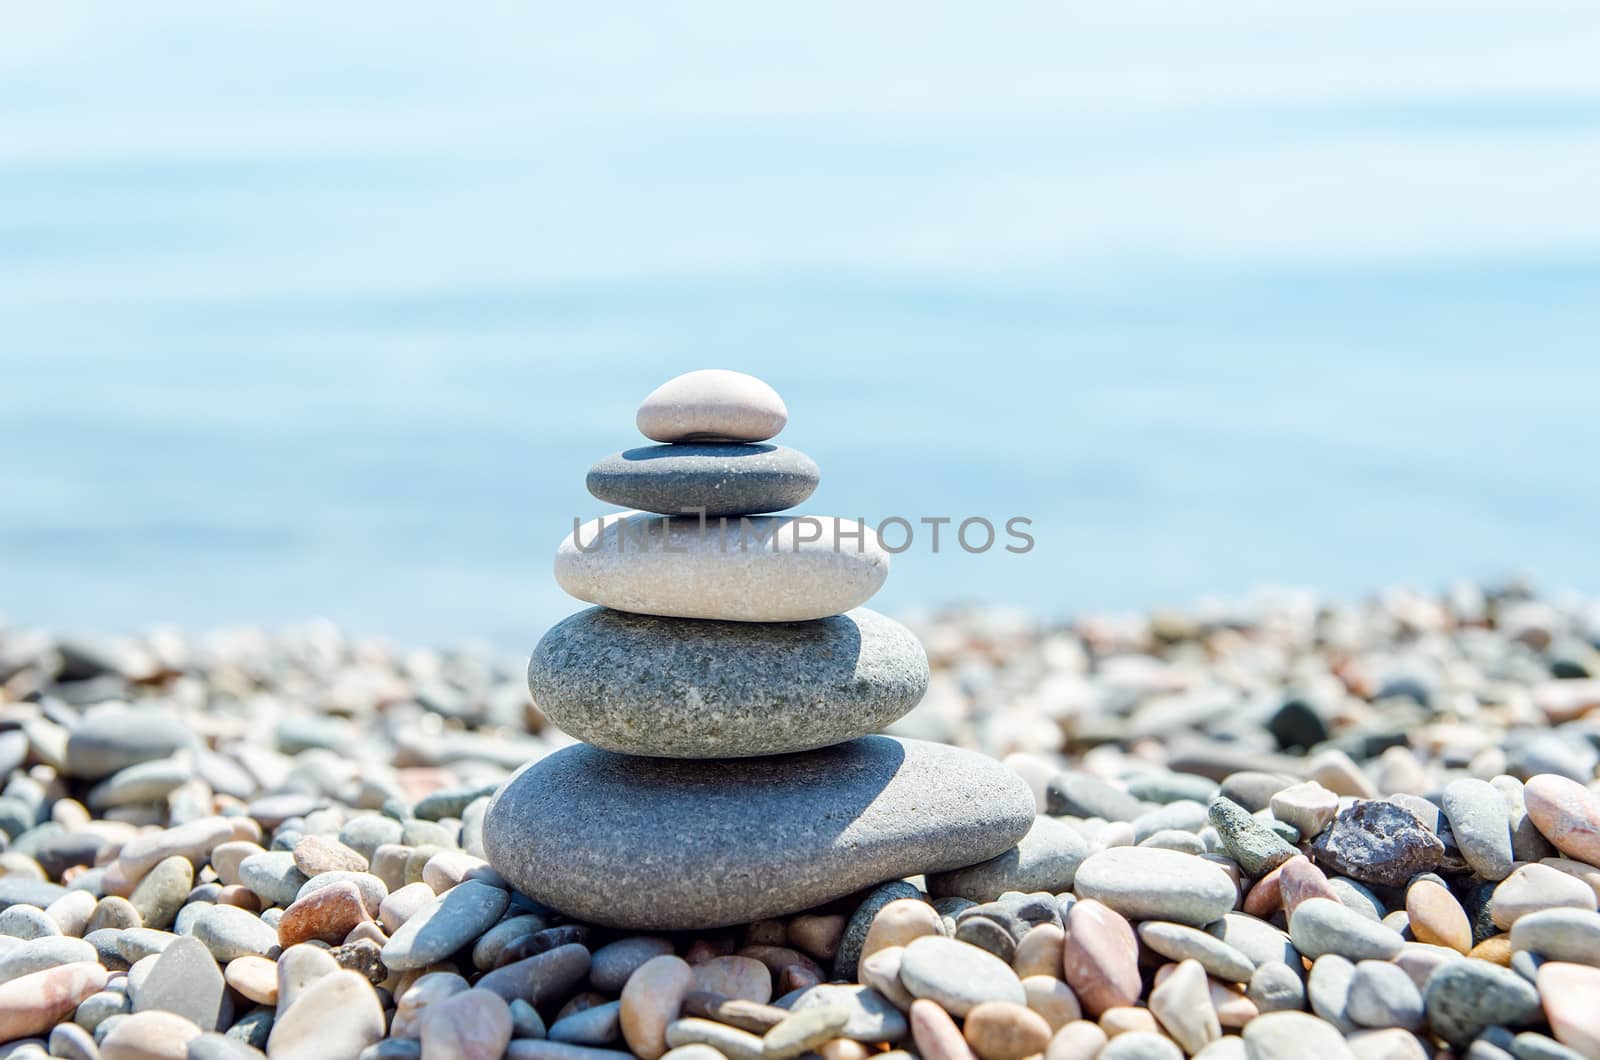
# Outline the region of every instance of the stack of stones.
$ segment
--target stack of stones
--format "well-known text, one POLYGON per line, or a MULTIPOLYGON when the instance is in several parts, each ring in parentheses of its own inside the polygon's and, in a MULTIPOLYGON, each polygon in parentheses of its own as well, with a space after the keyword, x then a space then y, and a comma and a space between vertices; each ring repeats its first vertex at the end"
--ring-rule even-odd
POLYGON ((742 373, 708 369, 674 378, 647 397, 637 413, 640 431, 660 444, 627 450, 596 463, 586 481, 594 497, 635 510, 577 526, 558 548, 556 579, 568 593, 596 605, 559 623, 537 644, 528 680, 537 704, 558 726, 583 741, 531 764, 504 787, 486 813, 483 841, 491 864, 523 893, 590 924, 659 930, 698 929, 743 923, 812 908, 883 881, 977 864, 1009 850, 1034 823, 1033 796, 1023 781, 988 757, 942 745, 870 735, 910 711, 927 689, 930 667, 920 641, 900 624, 863 607, 888 576, 889 557, 870 528, 854 520, 772 514, 804 502, 819 484, 818 466, 801 452, 768 443, 787 423, 787 407, 770 385, 742 373))

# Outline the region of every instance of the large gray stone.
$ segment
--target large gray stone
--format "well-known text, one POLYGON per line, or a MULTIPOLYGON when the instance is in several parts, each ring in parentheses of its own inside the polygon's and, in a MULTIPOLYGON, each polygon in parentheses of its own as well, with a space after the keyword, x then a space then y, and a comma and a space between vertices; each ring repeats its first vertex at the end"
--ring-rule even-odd
POLYGON ((787 753, 831 745, 881 729, 910 710, 920 699, 929 681, 928 661, 919 640, 905 627, 867 608, 816 621, 774 624, 675 619, 627 613, 596 607, 569 617, 547 632, 533 652, 528 675, 530 689, 541 710, 569 734, 604 749, 630 754, 685 758, 715 758, 787 753))
POLYGON ((621 755, 582 745, 568 747, 526 767, 496 795, 485 818, 484 839, 490 863, 522 892, 575 917, 610 926, 667 930, 721 927, 808 909, 881 881, 979 863, 1013 846, 1034 822, 1034 799, 1025 782, 990 758, 947 746, 871 735, 829 748, 782 756, 693 762, 621 755))
POLYGON ((709 518, 781 511, 804 502, 815 490, 820 480, 820 470, 811 458, 796 450, 772 444, 674 445, 643 446, 608 456, 590 467, 585 484, 595 498, 624 507, 668 515, 704 514, 709 518))

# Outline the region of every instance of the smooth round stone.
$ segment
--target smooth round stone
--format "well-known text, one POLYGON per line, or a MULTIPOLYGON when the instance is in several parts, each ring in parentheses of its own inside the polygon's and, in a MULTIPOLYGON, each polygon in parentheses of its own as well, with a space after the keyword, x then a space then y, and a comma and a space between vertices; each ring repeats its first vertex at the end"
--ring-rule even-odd
POLYGON ((1021 1005, 1026 1004, 1026 995, 1020 980, 1006 963, 987 951, 960 941, 939 937, 924 937, 911 941, 902 954, 900 975, 902 983, 913 997, 935 1001, 952 1016, 963 1017, 977 1005, 991 1001, 1006 1001, 1021 1005))
POLYGON ((841 614, 865 603, 880 589, 889 572, 889 556, 871 526, 833 516, 755 516, 704 524, 695 518, 629 513, 585 522, 560 543, 555 562, 555 577, 564 591, 581 600, 622 611, 671 617, 751 622, 799 622, 841 614))
POLYGON ((1422 1029, 1424 1018, 1422 994, 1402 969, 1392 963, 1368 960, 1357 963, 1349 986, 1346 1009, 1350 1019, 1360 1026, 1371 1028, 1397 1027, 1413 1031, 1422 1029))
POLYGON ((1454 781, 1445 787, 1442 798, 1442 808, 1461 854, 1476 875, 1490 881, 1500 881, 1510 873, 1514 859, 1508 806, 1500 791, 1486 781, 1469 778, 1454 781))
POLYGON ((618 753, 697 759, 791 753, 836 744, 880 729, 907 713, 921 698, 929 682, 928 658, 915 635, 895 621, 865 608, 813 621, 780 623, 726 622, 664 618, 595 607, 566 618, 543 636, 533 653, 528 672, 529 687, 541 710, 564 731, 590 744, 618 753))
POLYGON ((104 1060, 184 1060, 187 1055, 187 1043, 201 1034, 201 1029, 181 1015, 165 1011, 151 1010, 133 1014, 121 1019, 101 1043, 101 1055, 104 1060))
POLYGON ((602 459, 590 468, 585 482, 590 493, 598 499, 632 509, 668 515, 704 515, 708 518, 778 512, 803 503, 815 490, 820 480, 820 469, 806 454, 783 446, 758 444, 698 445, 675 444, 633 448, 602 459))
POLYGON ((220 905, 204 912, 194 924, 193 935, 204 944, 219 963, 226 963, 242 956, 252 955, 264 957, 275 956, 280 948, 276 929, 247 910, 233 906, 220 905))
POLYGON ((1203 927, 1232 910, 1238 894, 1235 884, 1223 869, 1201 857, 1159 848, 1137 847, 1116 847, 1096 852, 1083 861, 1076 872, 1074 888, 1079 897, 1095 899, 1132 920, 1166 920, 1203 927))
POLYGON ((1025 782, 993 759, 949 746, 871 735, 832 747, 785 756, 693 762, 625 756, 582 745, 569 746, 523 769, 495 797, 485 818, 484 841, 490 863, 522 893, 580 919, 609 926, 669 930, 720 927, 809 909, 887 879, 951 869, 985 860, 1014 845, 1034 822, 1034 800, 1025 782))
POLYGON ((1067 932, 1063 943, 1062 974, 1090 1017, 1097 1017, 1109 1009, 1132 1005, 1138 1000, 1141 989, 1138 940, 1125 918, 1092 898, 1074 903, 1067 915, 1067 932))
POLYGON ((1380 923, 1370 920, 1330 899, 1312 898, 1301 903, 1290 918, 1290 936, 1299 953, 1314 960, 1325 954, 1336 954, 1352 961, 1369 959, 1390 960, 1399 953, 1405 942, 1401 935, 1380 923))
POLYGON ((428 1007, 421 1020, 421 1040, 423 1056, 450 1057, 454 1060, 499 1060, 511 1040, 513 1027, 507 1003, 497 995, 487 990, 475 989, 462 992, 428 1007))
POLYGON ((1186 925, 1157 921, 1148 921, 1138 926, 1138 937, 1148 948, 1173 961, 1195 960, 1210 974, 1223 981, 1236 983, 1249 982, 1255 970, 1255 964, 1245 955, 1209 933, 1186 925))
POLYGON ((439 896, 408 919, 382 948, 382 960, 390 970, 401 971, 424 967, 444 959, 478 938, 498 921, 510 900, 507 891, 479 881, 467 881, 439 896))
POLYGON ((618 940, 595 950, 591 957, 590 980, 595 989, 611 993, 619 992, 636 969, 652 958, 674 952, 672 941, 654 936, 635 936, 618 940))
POLYGON ((361 1050, 383 1038, 385 1029, 384 1011, 370 983, 355 971, 338 970, 311 982, 285 1010, 281 1005, 271 1029, 267 1052, 275 1060, 323 1060, 331 1056, 358 1056, 361 1050))
POLYGON ((1600 992, 1600 970, 1592 967, 1562 962, 1548 962, 1540 967, 1537 976, 1537 988, 1552 1031, 1559 1042, 1586 1057, 1600 1056, 1600 1006, 1595 1005, 1595 998, 1600 992))
POLYGON ((1595 911, 1597 907, 1596 892, 1581 879, 1544 864, 1527 864, 1518 868, 1495 888, 1490 906, 1492 919, 1496 927, 1508 931, 1522 916, 1552 908, 1569 908, 1595 911))
POLYGON ((70 963, 36 971, 0 983, 0 1042, 47 1033, 54 1024, 71 1016, 78 1005, 102 989, 108 975, 104 968, 91 960, 70 963))
POLYGON ((219 1030, 226 1017, 231 1015, 231 1005, 227 998, 224 976, 204 944, 194 938, 180 937, 168 946, 156 959, 135 1000, 135 1011, 156 1010, 173 1012, 183 1016, 204 1030, 219 1030))
POLYGON ((1600 913, 1580 909, 1552 908, 1520 916, 1511 929, 1511 944, 1514 951, 1530 951, 1549 960, 1600 966, 1600 913))
POLYGON ((1513 971, 1482 960, 1465 958, 1443 964, 1428 978, 1423 994, 1428 1023, 1434 1033, 1453 1045, 1463 1047, 1488 1026, 1514 1027, 1526 1025, 1537 1019, 1540 1011, 1540 999, 1535 987, 1513 971))
POLYGON ((166 758, 194 744, 195 738, 188 728, 175 717, 162 711, 149 709, 111 707, 89 711, 68 738, 64 771, 69 776, 85 779, 99 779, 143 762, 166 758))
POLYGON ((702 369, 680 375, 659 386, 644 399, 636 413, 636 426, 647 438, 666 443, 722 442, 758 442, 776 436, 786 424, 788 413, 783 400, 770 385, 749 374, 724 369, 702 369))
POLYGON ((1582 784, 1557 774, 1540 774, 1529 779, 1524 786, 1524 798, 1527 814, 1539 831, 1564 855, 1591 865, 1600 865, 1600 800, 1582 784))
POLYGON ((980 903, 993 901, 1009 891, 1061 893, 1071 889, 1078 868, 1090 851, 1088 843, 1077 830, 1065 822, 1040 815, 1015 847, 979 864, 930 876, 927 881, 930 894, 935 897, 963 897, 980 903))
POLYGON ((1356 1060, 1338 1029, 1326 1021, 1305 1013, 1284 1011, 1262 1015, 1249 1022, 1242 1031, 1250 1060, 1304 1060, 1308 1057, 1315 1057, 1319 1060, 1356 1060))

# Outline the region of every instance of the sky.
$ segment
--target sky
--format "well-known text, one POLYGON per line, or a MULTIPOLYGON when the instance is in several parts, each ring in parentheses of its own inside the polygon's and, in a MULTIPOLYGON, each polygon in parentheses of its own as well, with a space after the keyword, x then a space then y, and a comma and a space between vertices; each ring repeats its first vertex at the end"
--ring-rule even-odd
POLYGON ((1029 515, 1041 546, 1024 559, 905 556, 878 602, 893 612, 975 597, 1050 615, 1178 603, 1276 581, 1343 593, 1529 570, 1547 584, 1600 591, 1591 449, 1600 308, 1600 9, 1587 3, 1115 4, 632 5, 212 5, 156 2, 110 9, 68 2, 13 11, 0 42, 0 497, 0 613, 21 622, 104 629, 289 621, 319 615, 403 639, 523 641, 577 605, 552 585, 549 557, 573 518, 605 510, 581 490, 589 462, 639 442, 631 411, 658 382, 693 367, 735 367, 768 378, 791 403, 790 443, 823 466, 817 504, 851 515, 1029 515))

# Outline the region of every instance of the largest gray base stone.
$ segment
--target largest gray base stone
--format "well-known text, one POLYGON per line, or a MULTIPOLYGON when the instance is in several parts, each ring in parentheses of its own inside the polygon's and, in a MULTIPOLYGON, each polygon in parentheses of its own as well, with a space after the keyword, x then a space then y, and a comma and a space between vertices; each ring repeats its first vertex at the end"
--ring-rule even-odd
POLYGON ((1034 822, 1034 797, 1024 781, 991 758, 944 745, 870 735, 838 746, 785 756, 704 761, 640 758, 575 744, 532 764, 513 777, 490 804, 484 823, 484 843, 490 864, 524 894, 582 920, 615 927, 678 930, 719 927, 802 911, 886 880, 958 868, 987 860, 1016 844, 1034 822))

